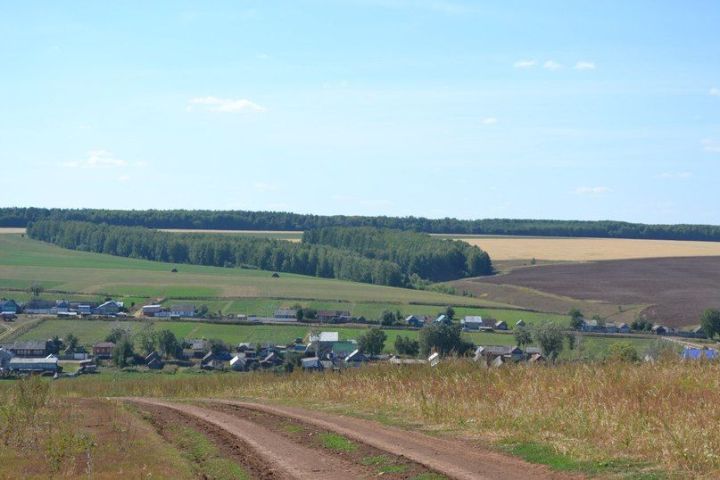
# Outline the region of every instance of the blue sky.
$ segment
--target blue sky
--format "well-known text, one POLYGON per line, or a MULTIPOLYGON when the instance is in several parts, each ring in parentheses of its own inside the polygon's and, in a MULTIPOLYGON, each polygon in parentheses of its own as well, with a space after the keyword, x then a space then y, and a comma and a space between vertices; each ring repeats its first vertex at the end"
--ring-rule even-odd
POLYGON ((3 173, 0 205, 117 208, 190 208, 280 210, 323 214, 418 215, 430 217, 616 219, 657 223, 720 223, 720 5, 716 2, 625 1, 611 2, 468 2, 449 0, 282 1, 278 2, 89 2, 0 2, 0 163, 3 173))

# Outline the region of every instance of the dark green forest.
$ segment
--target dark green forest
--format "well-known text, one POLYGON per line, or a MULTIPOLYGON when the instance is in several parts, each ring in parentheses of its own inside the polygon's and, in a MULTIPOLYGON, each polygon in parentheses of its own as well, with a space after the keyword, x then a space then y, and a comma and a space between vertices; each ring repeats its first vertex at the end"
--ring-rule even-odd
POLYGON ((256 230, 283 230, 302 231, 326 227, 357 227, 361 226, 430 233, 586 237, 720 241, 720 226, 706 225, 652 225, 613 221, 533 220, 529 219, 496 219, 462 220, 450 218, 432 219, 417 217, 349 216, 327 216, 274 212, 191 210, 116 210, 82 209, 8 208, 1 208, 0 213, 0 227, 25 227, 31 222, 42 219, 69 220, 127 226, 139 226, 151 228, 256 230))
POLYGON ((27 233, 32 238, 52 243, 64 248, 157 261, 225 267, 245 267, 392 286, 412 286, 419 279, 433 281, 492 273, 491 263, 486 253, 462 242, 436 239, 428 235, 397 231, 387 232, 363 228, 360 237, 384 245, 389 253, 381 255, 370 249, 359 248, 354 244, 340 245, 340 232, 335 239, 337 246, 330 244, 331 231, 323 233, 327 245, 318 241, 297 243, 273 239, 198 233, 167 233, 143 227, 130 227, 86 222, 51 220, 46 219, 29 223, 27 233))
POLYGON ((390 261, 399 265, 408 277, 415 275, 423 279, 434 281, 442 281, 471 276, 487 275, 492 273, 492 265, 488 254, 477 247, 461 241, 445 240, 420 233, 365 227, 330 227, 305 231, 303 238, 303 243, 324 245, 350 250, 368 258, 390 261))

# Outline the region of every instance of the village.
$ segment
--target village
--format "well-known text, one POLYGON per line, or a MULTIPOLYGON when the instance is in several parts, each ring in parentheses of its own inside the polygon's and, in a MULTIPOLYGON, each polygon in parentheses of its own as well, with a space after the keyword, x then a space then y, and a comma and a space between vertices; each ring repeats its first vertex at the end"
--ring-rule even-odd
MULTIPOLYGON (((144 354, 132 353, 131 365, 135 368, 161 371, 167 366, 195 369, 199 371, 224 371, 245 372, 262 370, 289 371, 299 368, 308 371, 337 371, 366 364, 387 363, 401 365, 429 363, 433 367, 441 360, 439 354, 431 350, 429 358, 418 358, 417 349, 393 354, 365 351, 356 339, 341 339, 338 332, 323 330, 326 326, 334 324, 351 324, 358 321, 349 311, 335 310, 304 312, 291 308, 280 308, 270 317, 240 315, 212 320, 240 324, 269 324, 305 323, 312 328, 307 335, 288 344, 242 342, 231 346, 215 339, 199 338, 178 339, 179 346, 175 352, 160 352, 153 350, 144 354)), ((114 369, 113 356, 117 344, 110 339, 85 347, 74 338, 66 339, 56 337, 46 340, 17 341, 0 345, 0 376, 39 374, 61 378, 93 373, 106 368, 114 369), (73 367, 69 372, 62 367, 69 365, 73 367)), ((62 299, 47 301, 34 299, 23 305, 13 300, 0 301, 0 316, 7 322, 15 321, 19 315, 34 316, 55 316, 59 318, 133 319, 140 322, 158 320, 182 320, 211 321, 204 318, 207 309, 197 310, 194 304, 144 304, 131 313, 121 300, 106 299, 103 303, 77 302, 62 299)), ((525 345, 477 345, 466 357, 486 367, 499 367, 507 363, 542 363, 547 360, 542 348, 525 345)), ((591 319, 577 318, 572 325, 577 332, 590 335, 629 336, 639 333, 668 337, 704 338, 703 330, 681 331, 655 324, 646 332, 636 332, 626 323, 618 324, 591 319)), ((488 320, 476 315, 460 318, 459 326, 463 332, 493 332, 509 334, 527 327, 526 322, 519 318, 512 326, 505 321, 488 320)), ((435 316, 409 315, 391 325, 383 323, 383 328, 418 330, 433 325, 453 325, 453 320, 446 313, 435 316)), ((681 359, 717 359, 718 351, 713 348, 700 348, 690 344, 682 350, 681 359)))

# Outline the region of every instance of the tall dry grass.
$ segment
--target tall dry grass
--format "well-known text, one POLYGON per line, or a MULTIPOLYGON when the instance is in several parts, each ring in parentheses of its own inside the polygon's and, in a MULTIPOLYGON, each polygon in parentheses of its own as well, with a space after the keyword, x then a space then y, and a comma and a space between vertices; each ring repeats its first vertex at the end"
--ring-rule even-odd
POLYGON ((87 378, 72 382, 56 382, 53 387, 57 394, 86 396, 125 395, 142 396, 251 398, 285 402, 297 402, 369 414, 378 413, 403 423, 419 423, 431 428, 450 428, 499 440, 536 441, 552 444, 558 451, 583 459, 627 457, 698 475, 720 476, 720 364, 707 362, 642 364, 568 364, 552 367, 519 365, 487 370, 465 361, 448 361, 433 369, 425 366, 405 367, 383 365, 335 374, 306 374, 299 372, 289 375, 250 374, 200 375, 157 375, 134 378, 118 377, 113 380, 87 378))

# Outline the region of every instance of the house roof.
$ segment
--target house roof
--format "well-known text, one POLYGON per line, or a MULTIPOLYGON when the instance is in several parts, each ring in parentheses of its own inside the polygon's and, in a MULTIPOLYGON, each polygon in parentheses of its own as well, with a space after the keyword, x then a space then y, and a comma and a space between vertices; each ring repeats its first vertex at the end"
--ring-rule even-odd
POLYGON ((507 325, 507 322, 503 321, 505 320, 500 320, 495 323, 495 326, 507 325))
POLYGON ((284 316, 287 315, 295 316, 297 314, 297 310, 293 309, 279 309, 275 311, 275 316, 282 315, 284 316))
POLYGON ((98 306, 97 308, 99 309, 105 307, 113 306, 114 307, 118 307, 119 309, 120 305, 116 302, 111 300, 106 302, 105 302, 98 306))
POLYGON ((339 332, 320 332, 319 335, 311 335, 310 342, 339 342, 339 332))
POLYGON ((301 359, 301 361, 303 368, 316 368, 320 366, 321 366, 319 357, 308 357, 310 358, 305 358, 301 359))
POLYGON ((100 342, 93 345, 93 348, 113 348, 115 347, 115 343, 111 342, 100 342))
POLYGON ((51 356, 40 358, 29 358, 15 357, 11 358, 9 364, 11 365, 20 363, 23 364, 44 364, 49 363, 58 364, 58 358, 54 356, 50 355, 51 356))
POLYGON ((361 361, 360 362, 367 360, 366 359, 365 354, 361 353, 359 349, 356 349, 353 351, 345 358, 345 362, 361 361))
POLYGON ((46 350, 46 342, 42 341, 22 341, 20 342, 16 342, 10 346, 11 349, 20 350, 41 350, 39 349, 46 350))
POLYGON ((464 323, 468 323, 483 324, 483 321, 481 316, 465 316, 463 320, 464 323))
POLYGON ((193 312, 195 311, 195 307, 194 305, 186 304, 181 304, 177 305, 173 305, 170 307, 171 311, 189 312, 193 312))

